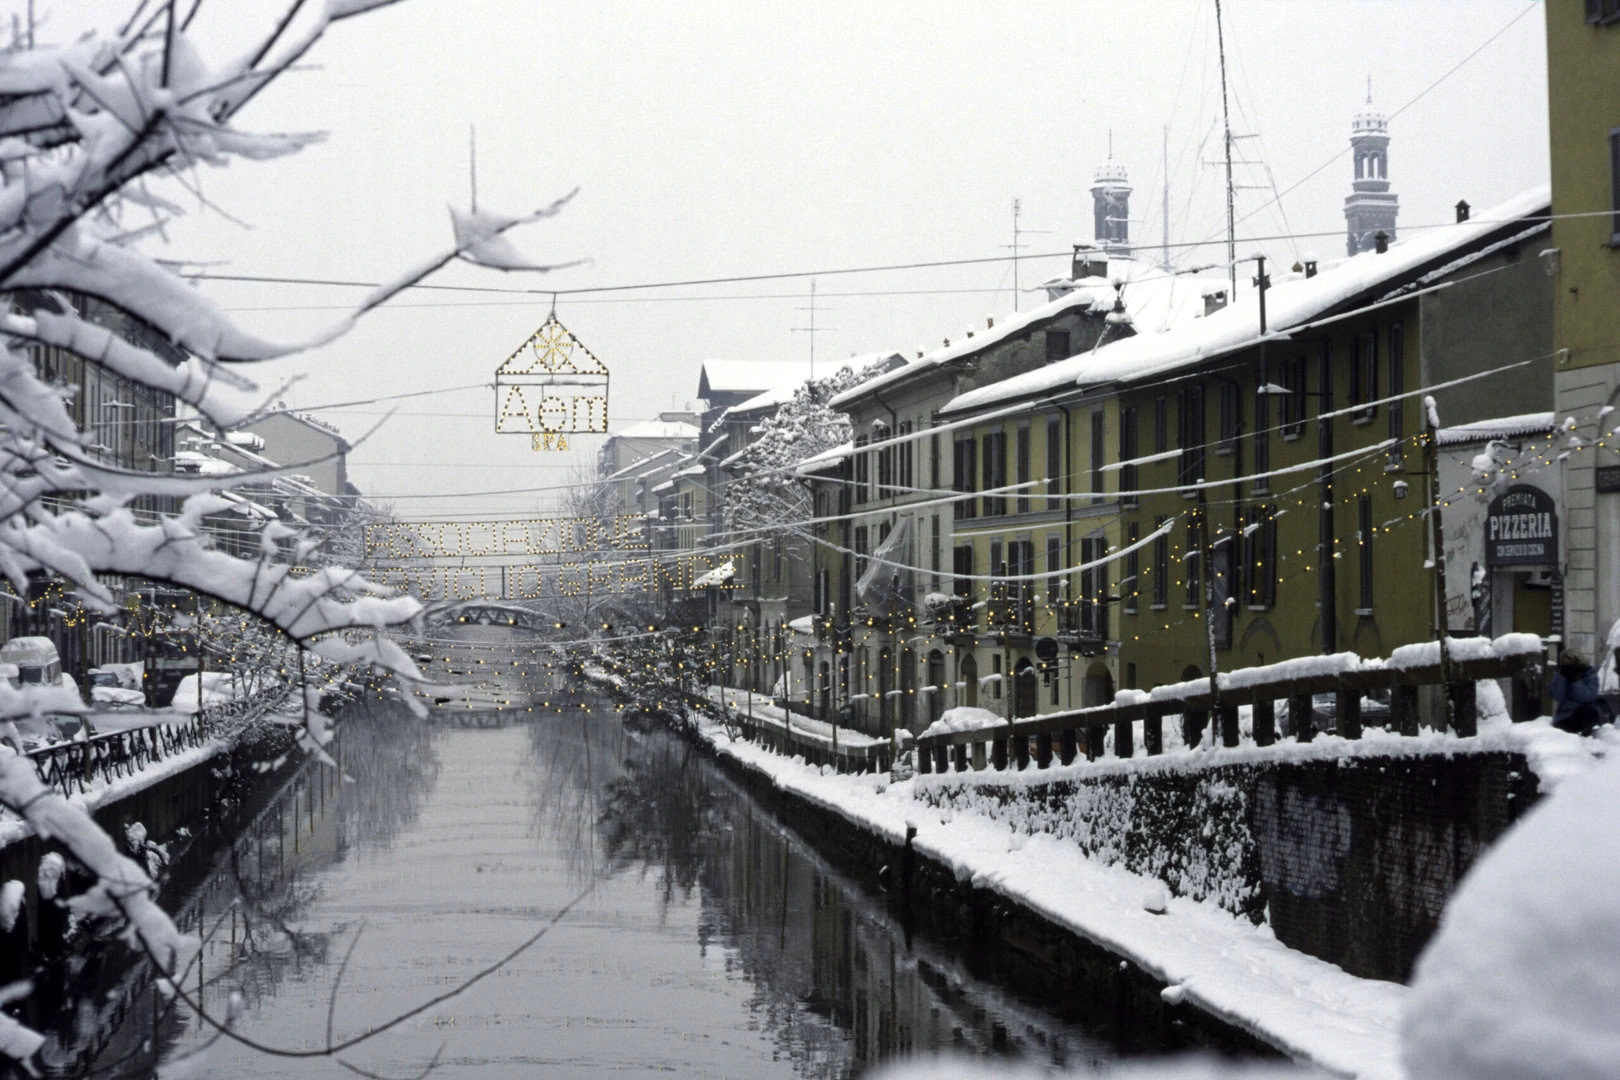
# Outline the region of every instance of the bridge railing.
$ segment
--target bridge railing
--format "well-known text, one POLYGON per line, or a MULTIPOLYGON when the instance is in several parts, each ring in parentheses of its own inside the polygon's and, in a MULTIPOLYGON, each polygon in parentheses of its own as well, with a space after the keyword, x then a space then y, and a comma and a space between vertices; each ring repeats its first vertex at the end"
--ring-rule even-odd
MULTIPOLYGON (((1453 731, 1462 738, 1477 735, 1476 682, 1509 677, 1538 669, 1544 652, 1539 637, 1518 633, 1499 639, 1448 639, 1444 652, 1437 641, 1398 649, 1389 659, 1365 660, 1351 653, 1308 657, 1218 675, 1213 688, 1207 678, 1143 691, 1121 691, 1114 703, 957 730, 926 732, 916 740, 918 771, 925 772, 994 768, 1049 767, 1055 755, 1064 765, 1073 762, 1083 749, 1089 761, 1100 757, 1111 727, 1114 757, 1129 758, 1135 755, 1135 725, 1140 721, 1144 751, 1149 755, 1162 754, 1164 718, 1180 716, 1188 742, 1200 741, 1212 720, 1222 746, 1235 747, 1240 743, 1239 706, 1252 708, 1252 740, 1258 747, 1277 743, 1276 703, 1285 701, 1294 740, 1309 743, 1317 733, 1312 717, 1314 696, 1330 694, 1334 697, 1334 734, 1349 739, 1362 738, 1362 698, 1371 691, 1389 693, 1388 729, 1411 737, 1419 733, 1419 688, 1444 686, 1453 731)), ((1515 694, 1510 706, 1515 721, 1539 716, 1539 695, 1515 694)))
MULTIPOLYGON (((878 739, 847 728, 841 728, 785 711, 782 717, 771 715, 765 710, 772 707, 770 698, 760 697, 758 709, 750 715, 747 707, 734 702, 718 704, 727 714, 727 720, 745 738, 784 756, 802 756, 812 765, 831 765, 839 772, 884 772, 890 768, 893 758, 893 744, 887 739, 878 739)), ((716 702, 699 698, 714 708, 716 702)), ((910 740, 909 733, 902 732, 902 739, 910 740)))
POLYGON ((99 781, 107 783, 134 775, 152 764, 209 743, 213 739, 214 721, 206 712, 179 723, 162 724, 94 736, 82 741, 66 741, 30 751, 27 756, 31 758, 42 781, 64 796, 86 792, 99 781))

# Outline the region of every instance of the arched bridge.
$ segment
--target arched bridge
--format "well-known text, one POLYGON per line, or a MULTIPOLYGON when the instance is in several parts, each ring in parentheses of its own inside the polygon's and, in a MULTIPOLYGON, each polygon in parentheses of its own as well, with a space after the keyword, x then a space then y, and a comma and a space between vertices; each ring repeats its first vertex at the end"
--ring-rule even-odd
POLYGON ((554 630, 558 622, 554 617, 521 606, 486 600, 469 600, 433 610, 425 618, 429 625, 451 625, 459 623, 467 624, 508 626, 537 632, 554 630))

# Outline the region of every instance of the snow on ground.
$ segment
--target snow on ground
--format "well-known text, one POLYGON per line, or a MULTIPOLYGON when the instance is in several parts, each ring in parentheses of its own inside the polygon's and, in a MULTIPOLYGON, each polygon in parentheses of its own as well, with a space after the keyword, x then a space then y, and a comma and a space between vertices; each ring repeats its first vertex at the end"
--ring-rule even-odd
POLYGON ((1620 754, 1559 786, 1473 867, 1446 908, 1440 929, 1417 965, 1404 1027, 1404 1059, 1410 1075, 1428 1080, 1596 1080, 1620 1076, 1620 866, 1620 754))
MULTIPOLYGON (((1306 1080, 1323 1074, 1284 1064, 1233 1063, 1202 1056, 1186 1056, 1147 1062, 1137 1061, 1106 1068, 1100 1073, 1089 1071, 1075 1075, 1091 1077, 1105 1077, 1109 1080, 1306 1080)), ((924 1057, 885 1067, 872 1074, 873 1080, 1048 1080, 1050 1072, 1024 1064, 988 1061, 983 1058, 957 1057, 924 1057)))
POLYGON ((854 749, 889 744, 889 738, 874 737, 844 726, 836 726, 828 722, 788 712, 774 705, 769 697, 758 691, 750 696, 745 690, 712 686, 706 689, 711 701, 728 703, 737 714, 752 717, 754 723, 785 730, 790 727, 795 735, 824 743, 829 748, 833 745, 836 731, 836 742, 841 748, 854 749))

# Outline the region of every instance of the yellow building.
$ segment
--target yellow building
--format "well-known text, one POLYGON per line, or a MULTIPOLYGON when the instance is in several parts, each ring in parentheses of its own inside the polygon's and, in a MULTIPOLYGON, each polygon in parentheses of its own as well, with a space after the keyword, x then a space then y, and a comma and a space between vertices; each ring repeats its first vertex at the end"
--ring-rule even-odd
POLYGON ((1560 0, 1546 4, 1550 158, 1554 209, 1561 216, 1553 223, 1552 244, 1558 251, 1554 340, 1560 351, 1556 380, 1557 416, 1576 421, 1564 478, 1569 524, 1566 534, 1566 636, 1571 644, 1590 657, 1600 651, 1610 627, 1620 618, 1620 460, 1613 432, 1620 407, 1620 4, 1614 0, 1560 0))

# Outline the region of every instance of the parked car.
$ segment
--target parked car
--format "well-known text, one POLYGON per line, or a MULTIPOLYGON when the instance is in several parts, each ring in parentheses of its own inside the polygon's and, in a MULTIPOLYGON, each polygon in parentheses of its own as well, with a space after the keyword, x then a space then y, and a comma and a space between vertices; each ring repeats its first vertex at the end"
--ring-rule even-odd
POLYGON ((138 691, 143 690, 144 661, 131 663, 110 663, 92 669, 88 672, 91 687, 106 686, 138 691))
POLYGON ((17 673, 17 685, 58 686, 78 692, 76 680, 63 672, 59 655, 55 645, 49 638, 38 636, 25 636, 12 639, 0 647, 0 664, 14 665, 17 673))

